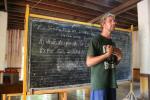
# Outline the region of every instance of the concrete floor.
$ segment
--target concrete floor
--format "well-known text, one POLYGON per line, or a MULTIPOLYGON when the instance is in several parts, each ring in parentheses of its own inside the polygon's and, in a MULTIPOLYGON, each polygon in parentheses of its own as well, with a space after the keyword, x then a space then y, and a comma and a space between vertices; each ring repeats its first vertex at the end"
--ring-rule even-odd
MULTIPOLYGON (((127 96, 130 90, 130 83, 124 83, 126 84, 121 84, 118 86, 117 93, 117 100, 121 100, 127 96)), ((140 83, 138 82, 134 82, 133 85, 133 91, 137 99, 140 98, 140 83)), ((133 100, 134 100, 134 99, 133 98, 133 100)))
MULTIPOLYGON (((126 83, 119 83, 117 90, 117 100, 123 100, 124 97, 128 94, 130 89, 130 85, 129 82, 124 82, 126 83)), ((88 96, 86 95, 85 97, 85 92, 82 90, 78 90, 76 91, 69 91, 68 94, 68 100, 89 100, 89 94, 88 96)), ((43 95, 36 95, 28 97, 28 99, 26 100, 58 100, 58 95, 56 94, 47 94, 43 95)), ((140 86, 139 82, 137 82, 135 83, 134 81, 134 92, 137 98, 138 97, 139 99, 140 93, 140 86)), ((20 97, 14 97, 10 100, 21 100, 20 97)))

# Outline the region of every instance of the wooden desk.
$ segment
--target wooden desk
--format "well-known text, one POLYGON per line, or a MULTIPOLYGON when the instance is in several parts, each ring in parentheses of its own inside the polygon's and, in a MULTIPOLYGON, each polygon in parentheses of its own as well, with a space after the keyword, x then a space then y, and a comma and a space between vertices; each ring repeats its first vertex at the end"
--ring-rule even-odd
MULTIPOLYGON (((0 84, 0 98, 3 98, 2 100, 6 100, 6 97, 5 97, 6 95, 5 94, 11 94, 11 93, 22 93, 23 85, 22 82, 20 82, 16 84, 0 84), (1 97, 1 94, 3 94, 3 97, 1 97)), ((1 99, 0 100, 1 100, 1 99)))
POLYGON ((0 94, 4 94, 15 93, 22 93, 22 89, 23 85, 22 82, 20 82, 16 84, 1 84, 0 87, 0 94))

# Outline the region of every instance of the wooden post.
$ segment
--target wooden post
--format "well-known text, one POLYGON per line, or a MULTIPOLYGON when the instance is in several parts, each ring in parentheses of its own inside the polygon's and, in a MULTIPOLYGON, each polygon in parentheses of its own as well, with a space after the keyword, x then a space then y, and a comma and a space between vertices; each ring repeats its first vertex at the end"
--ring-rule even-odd
POLYGON ((59 95, 59 100, 67 100, 67 92, 60 92, 59 95))
POLYGON ((25 20, 25 26, 24 30, 25 28, 24 35, 24 64, 23 69, 24 67, 23 78, 24 76, 23 81, 23 100, 26 100, 27 90, 27 65, 28 61, 27 63, 28 54, 28 50, 27 52, 28 48, 28 43, 27 45, 28 39, 28 27, 29 13, 29 5, 26 5, 26 9, 25 20))
POLYGON ((8 100, 11 100, 11 96, 8 96, 8 100))
POLYGON ((6 94, 2 94, 2 100, 6 100, 6 94))
POLYGON ((89 100, 90 96, 90 88, 85 88, 85 100, 89 100))
MULTIPOLYGON (((131 60, 132 58, 131 65, 131 80, 133 83, 133 51, 134 47, 133 49, 134 46, 133 45, 135 45, 134 42, 134 35, 133 31, 134 33, 134 28, 132 24, 131 27, 131 32, 132 42, 132 55, 131 60)), ((131 86, 132 86, 132 85, 131 84, 131 86)))

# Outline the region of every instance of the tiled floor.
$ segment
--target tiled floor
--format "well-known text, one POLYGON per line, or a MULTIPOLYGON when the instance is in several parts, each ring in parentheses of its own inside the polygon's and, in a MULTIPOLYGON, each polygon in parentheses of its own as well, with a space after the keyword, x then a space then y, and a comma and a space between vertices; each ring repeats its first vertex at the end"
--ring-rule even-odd
MULTIPOLYGON (((124 97, 128 94, 130 89, 130 85, 129 82, 127 82, 123 83, 125 82, 121 83, 118 85, 117 92, 117 100, 123 100, 124 97)), ((85 92, 82 90, 79 90, 75 91, 69 91, 68 96, 68 100, 89 100, 89 95, 86 95, 85 97, 85 92)), ((45 95, 35 95, 30 97, 29 96, 27 100, 58 100, 58 95, 56 94, 49 94, 45 95)), ((135 82, 137 83, 134 83, 134 92, 137 98, 138 97, 140 96, 140 87, 139 83, 135 82)), ((13 97, 12 100, 20 100, 20 97, 13 97)))

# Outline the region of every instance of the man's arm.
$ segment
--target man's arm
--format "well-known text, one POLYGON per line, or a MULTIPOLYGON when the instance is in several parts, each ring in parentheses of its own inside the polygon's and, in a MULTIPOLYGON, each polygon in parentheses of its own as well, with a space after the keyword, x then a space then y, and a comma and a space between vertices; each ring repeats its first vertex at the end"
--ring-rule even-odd
POLYGON ((106 47, 106 53, 103 54, 98 56, 87 56, 86 61, 87 67, 92 67, 92 66, 97 64, 100 63, 106 59, 111 56, 112 52, 113 51, 112 46, 108 45, 106 47))
POLYGON ((87 66, 90 67, 99 63, 103 61, 110 56, 106 53, 104 54, 103 54, 99 56, 94 57, 92 56, 87 56, 86 61, 87 66))

